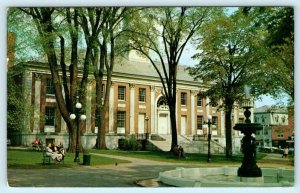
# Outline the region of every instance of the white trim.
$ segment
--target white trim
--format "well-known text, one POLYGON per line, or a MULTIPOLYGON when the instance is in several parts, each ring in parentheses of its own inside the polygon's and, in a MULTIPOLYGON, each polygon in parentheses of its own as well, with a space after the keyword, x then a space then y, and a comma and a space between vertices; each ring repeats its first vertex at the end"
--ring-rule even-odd
POLYGON ((109 104, 109 133, 115 133, 113 132, 114 124, 114 88, 113 83, 110 88, 109 104))
POLYGON ((125 108, 126 106, 126 104, 122 103, 118 103, 118 105, 116 106, 123 108, 121 107, 125 108))
MULTIPOLYGON (((130 134, 134 134, 134 124, 135 120, 134 122, 135 118, 135 86, 131 86, 133 87, 130 87, 130 134)), ((124 104, 125 106, 126 108, 126 104, 124 104)), ((118 105, 119 107, 119 104, 118 105)))
POLYGON ((56 101, 56 99, 54 98, 46 98, 46 102, 53 103, 57 102, 56 101))

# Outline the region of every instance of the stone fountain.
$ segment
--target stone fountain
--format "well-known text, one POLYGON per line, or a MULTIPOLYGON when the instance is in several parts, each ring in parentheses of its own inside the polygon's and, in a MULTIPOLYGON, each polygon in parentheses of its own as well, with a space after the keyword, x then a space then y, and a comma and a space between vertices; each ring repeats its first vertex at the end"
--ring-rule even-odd
POLYGON ((263 129, 262 125, 255 123, 251 123, 250 117, 251 113, 250 109, 253 108, 253 102, 247 94, 242 106, 245 110, 244 114, 245 116, 245 123, 239 123, 234 126, 234 129, 241 131, 244 135, 241 142, 241 150, 244 156, 242 164, 239 168, 233 167, 219 167, 185 168, 181 167, 176 169, 159 173, 158 181, 166 185, 185 187, 276 187, 293 186, 294 182, 294 169, 276 168, 259 168, 256 163, 256 149, 255 138, 253 135, 255 131, 263 129))
POLYGON ((253 104, 252 100, 247 97, 246 98, 243 102, 243 106, 242 106, 245 110, 244 114, 246 119, 245 118, 245 123, 240 123, 236 124, 233 128, 242 132, 244 135, 241 142, 241 150, 244 155, 244 156, 241 167, 239 168, 237 173, 239 177, 248 177, 248 181, 249 180, 249 176, 257 180, 263 180, 262 178, 262 174, 261 169, 257 166, 256 161, 256 150, 255 137, 251 136, 258 130, 262 130, 263 128, 264 127, 260 124, 256 123, 251 123, 250 116, 251 116, 251 112, 249 109, 253 108, 253 104))

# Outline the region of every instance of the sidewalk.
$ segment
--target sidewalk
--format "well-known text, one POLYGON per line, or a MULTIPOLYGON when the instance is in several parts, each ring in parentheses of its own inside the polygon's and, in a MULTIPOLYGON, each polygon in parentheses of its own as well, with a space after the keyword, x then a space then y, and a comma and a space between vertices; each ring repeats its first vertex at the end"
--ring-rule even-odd
MULTIPOLYGON (((113 165, 91 166, 82 166, 77 168, 43 169, 8 169, 8 185, 14 187, 137 187, 136 182, 143 182, 142 186, 153 187, 162 186, 154 180, 146 180, 149 179, 156 179, 160 171, 172 170, 178 167, 213 167, 221 164, 208 163, 196 164, 192 165, 179 163, 179 164, 169 163, 142 159, 119 156, 103 154, 97 154, 102 156, 116 158, 131 161, 131 163, 121 164, 116 163, 113 165)), ((288 160, 284 160, 276 155, 269 155, 271 156, 262 160, 263 164, 258 162, 258 167, 283 167, 293 169, 288 160), (270 163, 269 159, 277 160, 276 162, 270 163)), ((236 166, 240 166, 240 164, 233 164, 236 166)))

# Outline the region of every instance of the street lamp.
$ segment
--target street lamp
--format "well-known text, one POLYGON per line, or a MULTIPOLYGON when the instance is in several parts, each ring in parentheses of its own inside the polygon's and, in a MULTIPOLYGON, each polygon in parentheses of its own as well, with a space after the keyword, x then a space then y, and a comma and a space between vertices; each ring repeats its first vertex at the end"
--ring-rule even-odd
POLYGON ((146 125, 146 139, 148 140, 149 139, 148 126, 149 117, 147 116, 145 117, 146 125))
POLYGON ((212 116, 210 115, 208 115, 207 118, 208 121, 203 123, 206 125, 204 125, 207 130, 208 128, 208 139, 207 137, 208 145, 208 151, 207 162, 210 162, 211 160, 210 144, 211 138, 211 125, 213 124, 212 121, 212 116))
POLYGON ((70 114, 70 119, 74 120, 75 118, 76 120, 77 131, 76 140, 76 149, 74 161, 75 162, 79 163, 80 162, 79 153, 79 134, 80 136, 79 129, 79 119, 81 120, 85 120, 86 119, 86 115, 83 114, 79 117, 80 109, 82 108, 82 104, 78 102, 77 102, 75 106, 76 107, 75 110, 75 114, 70 114))

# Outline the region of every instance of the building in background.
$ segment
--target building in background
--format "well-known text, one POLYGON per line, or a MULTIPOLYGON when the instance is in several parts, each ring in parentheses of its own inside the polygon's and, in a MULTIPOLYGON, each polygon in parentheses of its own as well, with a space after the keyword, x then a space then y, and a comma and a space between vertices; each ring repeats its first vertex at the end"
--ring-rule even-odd
POLYGON ((256 139, 260 147, 283 147, 287 145, 293 147, 292 143, 288 144, 293 138, 294 130, 293 117, 293 113, 286 108, 279 107, 273 106, 266 106, 259 107, 254 109, 254 122, 259 123, 263 125, 263 130, 256 132, 256 139))
MULTIPOLYGON (((118 141, 128 135, 133 135, 138 138, 144 136, 147 132, 151 136, 159 136, 166 139, 171 139, 171 134, 169 108, 162 93, 162 86, 159 77, 151 64, 144 59, 140 58, 133 52, 129 52, 129 57, 116 60, 110 91, 108 121, 106 124, 106 143, 108 148, 113 149, 118 148, 118 141)), ((23 95, 22 99, 27 106, 30 112, 28 117, 24 121, 25 129, 14 131, 8 128, 8 137, 11 141, 11 145, 21 145, 30 146, 36 137, 45 143, 50 142, 61 142, 68 146, 68 134, 65 122, 61 116, 59 109, 57 106, 54 91, 54 87, 48 64, 40 62, 31 61, 18 64, 14 64, 10 62, 9 71, 14 70, 17 72, 15 75, 16 84, 20 85, 23 95)), ((212 141, 221 147, 225 147, 225 113, 216 106, 210 105, 210 99, 203 94, 210 86, 196 80, 189 75, 184 66, 178 66, 176 111, 179 142, 189 143, 198 138, 206 138, 208 131, 203 127, 204 121, 207 121, 207 116, 211 114, 215 127, 211 127, 212 141)), ((98 129, 97 126, 97 118, 95 108, 95 84, 92 73, 89 77, 87 88, 86 107, 85 111, 87 118, 84 122, 81 132, 83 146, 89 148, 95 146, 98 129)), ((232 130, 233 140, 233 151, 239 151, 241 135, 240 132, 232 130)), ((243 111, 237 108, 233 110, 232 119, 232 126, 243 118, 243 111)), ((104 81, 103 87, 107 86, 104 81)))

